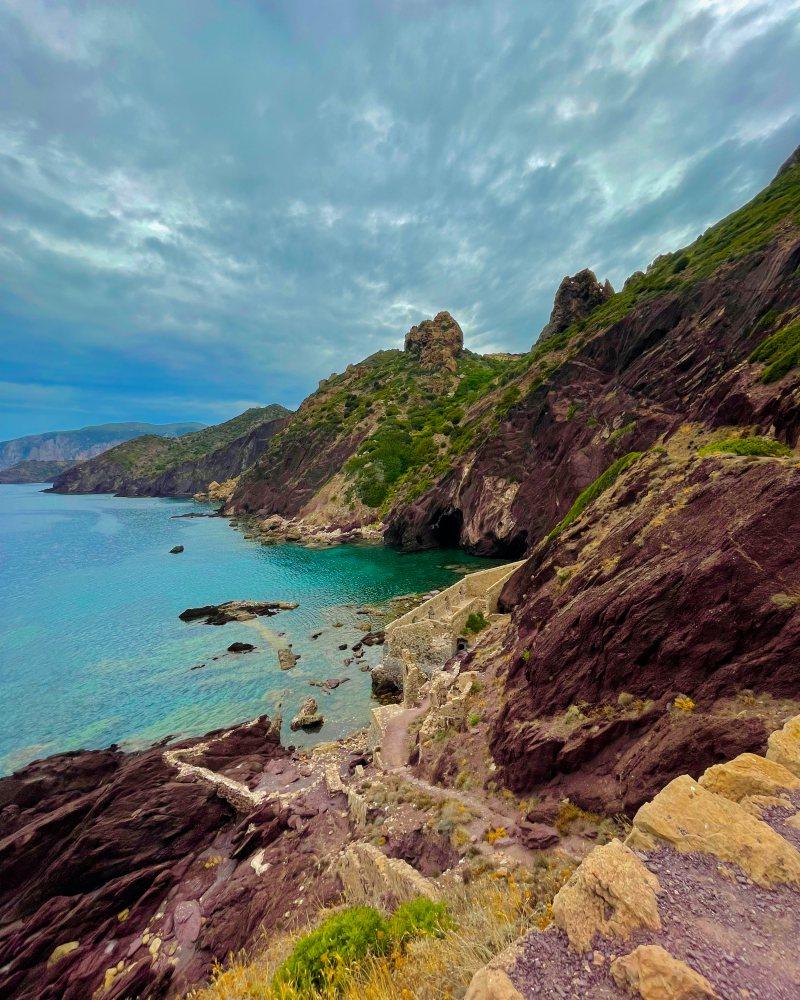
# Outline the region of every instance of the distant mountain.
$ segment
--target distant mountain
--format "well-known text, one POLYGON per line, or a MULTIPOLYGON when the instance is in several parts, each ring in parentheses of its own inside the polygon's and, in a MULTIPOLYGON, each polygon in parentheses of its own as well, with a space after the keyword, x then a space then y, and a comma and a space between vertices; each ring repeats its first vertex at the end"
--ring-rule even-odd
POLYGON ((13 484, 46 483, 51 482, 60 474, 76 464, 72 461, 54 461, 24 460, 0 471, 0 484, 13 484))
POLYGON ((167 438, 150 434, 127 441, 67 470, 54 481, 53 491, 61 493, 114 493, 124 496, 189 496, 206 489, 211 481, 220 482, 237 477, 259 457, 274 433, 281 429, 291 412, 281 405, 273 404, 265 407, 253 408, 228 421, 176 438, 167 438))
POLYGON ((177 437, 202 430, 206 425, 194 422, 181 422, 162 424, 155 424, 139 422, 125 422, 89 426, 75 430, 48 432, 0 442, 0 470, 27 460, 73 463, 91 458, 121 443, 143 435, 157 435, 161 437, 177 437))

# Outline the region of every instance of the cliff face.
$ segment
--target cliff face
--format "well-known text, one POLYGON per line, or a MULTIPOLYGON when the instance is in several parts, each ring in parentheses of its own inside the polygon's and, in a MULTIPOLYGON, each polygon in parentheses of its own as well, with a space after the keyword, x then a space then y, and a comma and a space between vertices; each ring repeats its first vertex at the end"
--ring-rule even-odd
POLYGON ((279 405, 250 410, 230 421, 186 436, 177 440, 168 440, 151 435, 136 438, 66 471, 54 480, 53 491, 64 493, 114 493, 121 496, 190 496, 206 487, 213 480, 221 481, 240 475, 260 455, 267 443, 283 426, 289 411, 279 405))

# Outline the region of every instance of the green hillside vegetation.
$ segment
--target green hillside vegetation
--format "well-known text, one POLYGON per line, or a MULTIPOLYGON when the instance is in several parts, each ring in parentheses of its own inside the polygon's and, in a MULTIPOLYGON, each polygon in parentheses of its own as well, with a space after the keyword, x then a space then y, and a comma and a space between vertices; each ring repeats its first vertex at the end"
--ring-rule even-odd
POLYGON ((164 438, 153 435, 145 435, 115 447, 101 456, 107 461, 118 465, 136 476, 157 474, 184 462, 198 459, 230 443, 261 423, 287 416, 289 411, 276 403, 266 407, 252 408, 230 420, 178 438, 164 438))
POLYGON ((401 350, 384 350, 322 382, 318 391, 306 400, 288 426, 271 441, 260 465, 264 465, 286 447, 307 441, 311 435, 325 435, 341 440, 356 438, 356 450, 344 467, 349 480, 348 500, 359 500, 369 507, 384 510, 400 497, 410 498, 422 492, 452 465, 453 458, 467 449, 473 441, 479 425, 466 419, 471 408, 499 383, 499 377, 511 363, 506 357, 479 356, 465 350, 458 360, 456 374, 421 372, 417 359, 401 350))
POLYGON ((749 436, 737 438, 730 438, 711 443, 699 449, 699 455, 704 456, 715 454, 730 454, 740 456, 773 457, 786 457, 792 455, 792 450, 782 443, 773 439, 757 436, 749 436))

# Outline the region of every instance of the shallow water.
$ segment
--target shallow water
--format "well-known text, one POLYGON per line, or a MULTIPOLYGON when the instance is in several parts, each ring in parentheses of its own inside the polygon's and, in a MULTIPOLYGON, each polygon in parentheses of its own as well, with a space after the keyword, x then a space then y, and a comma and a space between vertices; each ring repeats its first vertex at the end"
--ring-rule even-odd
MULTIPOLYGON (((339 644, 356 642, 369 618, 355 614, 358 605, 371 605, 397 595, 446 586, 459 578, 447 565, 491 565, 458 552, 442 551, 405 555, 380 547, 354 545, 318 550, 292 545, 265 546, 245 538, 220 518, 173 519, 176 514, 208 509, 191 501, 42 494, 40 485, 1 486, 0 500, 0 773, 6 773, 33 759, 72 748, 146 744, 168 735, 201 733, 265 713, 283 701, 285 744, 332 739, 367 723, 370 704, 369 676, 355 664, 344 666, 339 644), (178 615, 184 608, 235 599, 296 600, 300 608, 251 623, 231 623, 222 627, 180 623, 178 615), (302 699, 314 695, 327 722, 315 736, 289 733, 288 722, 302 699), (274 645, 280 631, 302 657, 293 671, 280 672, 274 645), (309 679, 348 676, 350 681, 328 695, 308 685, 309 679), (237 656, 224 651, 235 640, 255 643, 258 651, 237 656), (186 546, 182 555, 168 554, 174 544, 186 546)), ((367 653, 373 663, 380 658, 379 646, 367 653)))

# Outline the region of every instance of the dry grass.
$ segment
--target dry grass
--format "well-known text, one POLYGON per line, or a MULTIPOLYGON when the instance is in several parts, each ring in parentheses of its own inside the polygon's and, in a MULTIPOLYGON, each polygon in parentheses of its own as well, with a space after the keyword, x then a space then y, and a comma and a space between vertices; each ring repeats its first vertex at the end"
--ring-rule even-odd
MULTIPOLYGON (((482 875, 467 884, 453 883, 444 894, 455 927, 440 938, 424 938, 411 943, 406 952, 371 958, 346 974, 338 992, 299 993, 287 988, 273 989, 272 982, 275 972, 294 946, 301 931, 265 940, 254 955, 237 957, 224 969, 217 969, 210 985, 189 995, 194 1000, 334 1000, 456 1000, 464 995, 474 973, 519 936, 532 928, 545 928, 551 919, 550 901, 573 870, 562 862, 554 861, 532 870, 503 876, 482 875)), ((315 923, 328 915, 326 911, 315 923)))

